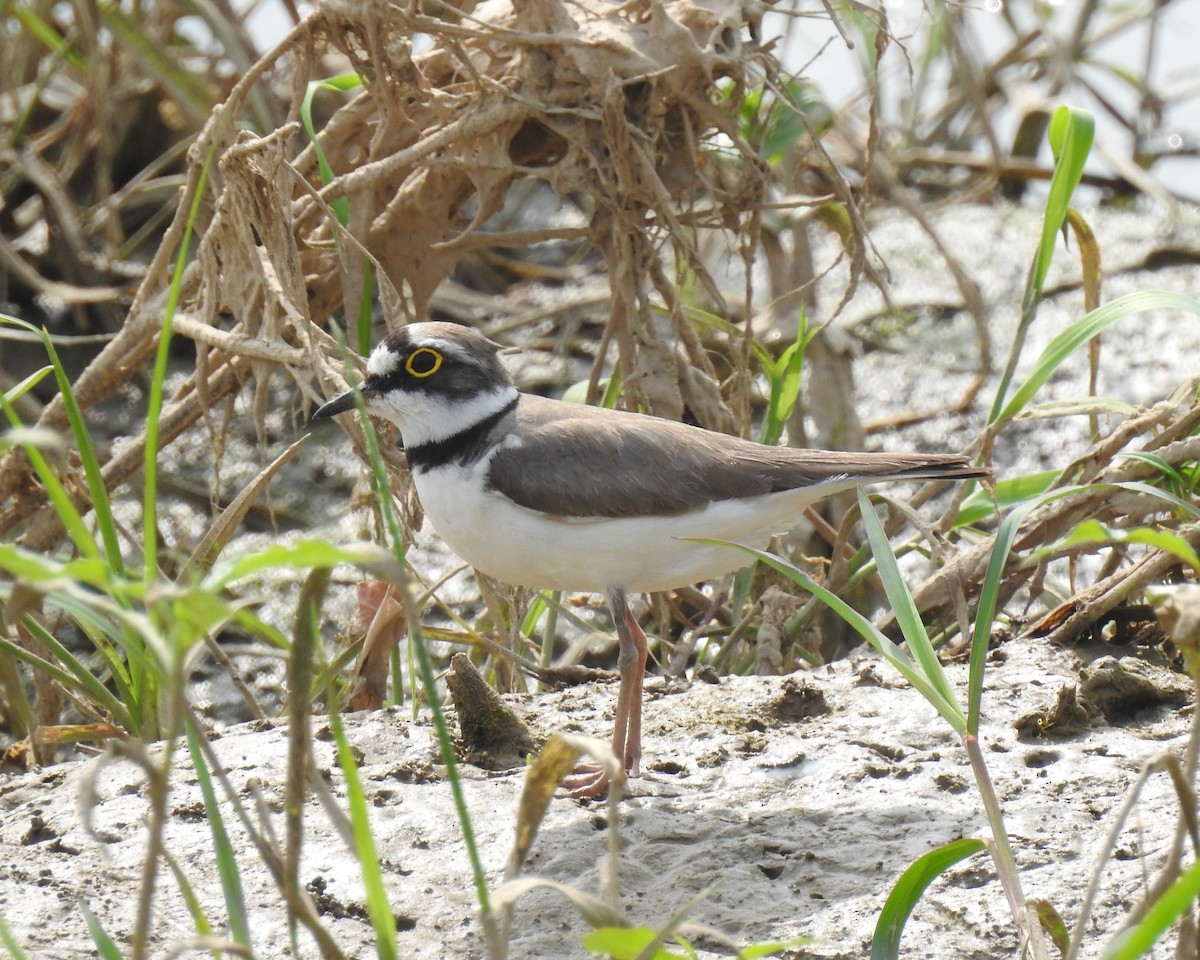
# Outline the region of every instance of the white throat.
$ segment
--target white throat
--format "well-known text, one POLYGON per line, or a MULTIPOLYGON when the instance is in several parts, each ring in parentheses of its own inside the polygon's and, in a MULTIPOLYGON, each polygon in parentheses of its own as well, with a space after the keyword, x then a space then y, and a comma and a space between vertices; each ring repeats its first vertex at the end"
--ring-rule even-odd
POLYGON ((490 390, 468 397, 454 398, 426 392, 394 390, 374 397, 368 405, 369 411, 392 421, 400 430, 405 447, 415 447, 444 440, 471 428, 509 405, 519 394, 513 385, 498 385, 490 390))

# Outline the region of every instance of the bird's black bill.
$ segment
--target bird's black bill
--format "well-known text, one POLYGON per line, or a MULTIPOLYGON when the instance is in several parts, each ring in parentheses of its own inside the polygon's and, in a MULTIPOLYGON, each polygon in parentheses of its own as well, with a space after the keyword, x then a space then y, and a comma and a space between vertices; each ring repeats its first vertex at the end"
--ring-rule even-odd
POLYGON ((355 405, 356 391, 350 391, 320 406, 312 415, 312 421, 324 420, 353 409, 355 405))

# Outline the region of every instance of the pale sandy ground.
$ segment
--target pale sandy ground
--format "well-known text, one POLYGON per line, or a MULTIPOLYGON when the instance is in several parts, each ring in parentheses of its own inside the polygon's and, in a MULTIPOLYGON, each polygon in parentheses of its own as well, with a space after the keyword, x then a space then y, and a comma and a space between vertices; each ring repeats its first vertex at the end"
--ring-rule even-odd
MULTIPOLYGON (((808 935, 821 942, 786 954, 793 957, 863 958, 890 885, 915 858, 954 838, 983 835, 984 821, 963 749, 943 723, 884 663, 863 657, 787 678, 727 678, 719 684, 650 682, 646 735, 647 769, 621 807, 619 871, 622 909, 633 923, 659 925, 696 898, 690 914, 741 942, 808 935)), ((1165 750, 1181 751, 1190 725, 1189 684, 1149 658, 1116 662, 1123 650, 1063 651, 1020 639, 992 654, 985 702, 987 759, 1017 852, 1027 896, 1046 898, 1072 923, 1086 883, 1097 868, 1105 878, 1085 957, 1113 933, 1161 862, 1174 830, 1176 803, 1166 774, 1153 775, 1114 853, 1100 857, 1116 809, 1142 765, 1165 750), (1093 671, 1130 670, 1148 682, 1096 714, 1085 731, 1063 738, 1018 736, 1014 722, 1053 705, 1063 689, 1079 685, 1085 659, 1093 671)), ((134 885, 145 850, 143 777, 129 762, 104 768, 93 762, 67 764, 10 779, 0 789, 0 911, 35 957, 87 956, 90 942, 74 902, 84 899, 120 943, 134 916, 134 885), (77 796, 93 777, 98 795, 90 834, 81 824, 77 796)), ((362 769, 392 908, 402 922, 401 955, 428 958, 484 956, 470 874, 448 786, 439 773, 430 728, 397 711, 347 717, 362 769)), ((1016 956, 1012 926, 989 858, 977 855, 932 885, 905 933, 906 956, 976 958, 1016 956)), ((303 882, 319 891, 333 933, 350 957, 374 955, 354 856, 334 834, 316 801, 308 802, 303 882)), ((609 839, 605 806, 556 798, 527 865, 527 873, 596 892, 609 839)), ((222 909, 209 832, 193 772, 185 761, 174 774, 167 841, 218 927, 222 909)), ((286 731, 280 726, 249 724, 230 729, 214 746, 243 799, 258 782, 281 835, 286 731)), ((523 772, 492 776, 467 767, 465 790, 491 884, 498 883, 511 844, 523 772)), ((582 957, 585 925, 558 893, 539 891, 519 902, 511 957, 582 957)), ((538 728, 599 732, 611 715, 615 686, 596 685, 517 702, 538 728)), ((235 826, 258 956, 285 957, 287 936, 279 897, 235 826)), ((193 929, 174 882, 167 878, 158 897, 156 957, 193 929)), ((318 736, 316 755, 339 797, 345 794, 330 742, 318 736)), ((960 687, 966 668, 950 666, 960 687)))

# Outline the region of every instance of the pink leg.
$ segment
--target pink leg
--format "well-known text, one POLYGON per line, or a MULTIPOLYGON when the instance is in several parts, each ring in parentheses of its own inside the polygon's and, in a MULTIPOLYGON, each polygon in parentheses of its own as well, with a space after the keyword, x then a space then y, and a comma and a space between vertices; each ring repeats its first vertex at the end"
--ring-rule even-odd
MULTIPOLYGON (((641 753, 641 721, 644 677, 647 660, 647 642, 645 634, 628 608, 627 598, 623 590, 615 588, 608 592, 608 602, 617 628, 619 645, 618 666, 620 677, 612 743, 613 754, 623 765, 626 775, 638 776, 641 753)), ((583 765, 562 782, 570 796, 578 798, 604 796, 608 788, 608 778, 603 770, 593 765, 583 765)))
POLYGON ((624 612, 624 629, 618 628, 620 650, 618 664, 620 672, 620 689, 626 705, 625 729, 621 746, 617 742, 621 718, 617 717, 617 728, 614 732, 614 754, 622 761, 628 776, 638 776, 641 756, 641 730, 644 676, 647 662, 647 639, 632 613, 626 608, 624 612))

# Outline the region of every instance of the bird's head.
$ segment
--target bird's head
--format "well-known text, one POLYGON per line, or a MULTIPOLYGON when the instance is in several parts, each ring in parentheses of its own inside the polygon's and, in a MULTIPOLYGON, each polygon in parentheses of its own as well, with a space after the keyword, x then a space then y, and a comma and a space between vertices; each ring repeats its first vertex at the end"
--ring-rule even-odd
POLYGON ((444 322, 427 322, 407 325, 392 333, 373 350, 367 364, 367 375, 358 387, 324 404, 313 413, 313 420, 326 419, 354 409, 356 395, 360 395, 368 412, 385 418, 399 426, 406 447, 446 438, 474 425, 511 401, 517 392, 511 377, 498 357, 502 347, 472 328, 444 322))

